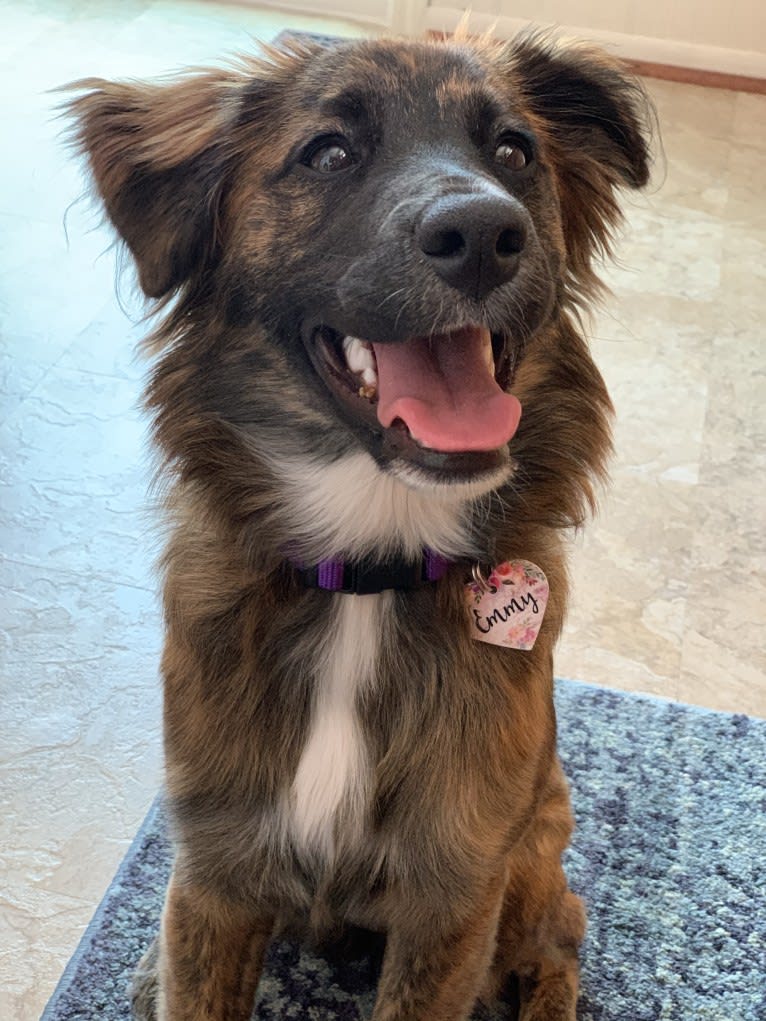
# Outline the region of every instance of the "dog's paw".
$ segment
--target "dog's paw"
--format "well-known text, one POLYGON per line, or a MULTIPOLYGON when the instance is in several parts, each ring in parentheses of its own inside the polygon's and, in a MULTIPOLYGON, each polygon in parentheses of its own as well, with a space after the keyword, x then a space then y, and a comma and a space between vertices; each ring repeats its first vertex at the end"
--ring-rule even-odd
POLYGON ((132 1016, 137 1021, 156 1021, 157 1015, 158 969, 158 941, 155 939, 140 961, 132 978, 129 990, 132 1016))
POLYGON ((533 985, 521 982, 521 1002, 517 1021, 576 1021, 576 992, 568 978, 564 976, 549 977, 533 985))

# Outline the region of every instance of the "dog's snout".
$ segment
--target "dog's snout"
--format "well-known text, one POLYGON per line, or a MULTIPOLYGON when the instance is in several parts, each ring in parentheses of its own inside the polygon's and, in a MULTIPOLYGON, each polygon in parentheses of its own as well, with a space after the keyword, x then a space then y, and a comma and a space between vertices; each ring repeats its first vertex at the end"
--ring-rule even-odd
POLYGON ((513 200, 495 196, 465 194, 439 199, 423 216, 417 228, 416 240, 435 272, 448 284, 471 297, 482 299, 495 288, 511 280, 517 271, 526 240, 526 229, 522 210, 513 200))

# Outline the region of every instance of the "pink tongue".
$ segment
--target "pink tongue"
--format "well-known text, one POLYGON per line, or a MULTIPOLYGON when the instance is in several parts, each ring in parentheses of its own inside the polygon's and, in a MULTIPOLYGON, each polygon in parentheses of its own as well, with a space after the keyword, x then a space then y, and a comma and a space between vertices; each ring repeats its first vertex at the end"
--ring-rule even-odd
POLYGON ((466 327, 449 333, 415 338, 402 343, 373 344, 378 374, 378 420, 386 428, 399 418, 404 422, 413 437, 425 446, 442 452, 481 451, 494 450, 508 443, 516 431, 521 415, 521 406, 517 398, 504 392, 497 384, 486 360, 487 332, 475 327, 466 327))

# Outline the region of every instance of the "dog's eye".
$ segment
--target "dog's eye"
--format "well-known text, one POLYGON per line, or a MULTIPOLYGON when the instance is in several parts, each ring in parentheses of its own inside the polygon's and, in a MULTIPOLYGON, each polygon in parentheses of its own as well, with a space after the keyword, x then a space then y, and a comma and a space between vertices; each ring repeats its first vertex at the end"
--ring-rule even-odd
POLYGON ((501 140, 496 147, 494 157, 497 162, 507 169, 514 171, 522 171, 531 161, 531 153, 527 145, 517 138, 510 137, 501 140))
POLYGON ((313 169, 321 173, 332 173, 344 170, 354 165, 355 161, 351 154, 347 145, 339 140, 334 140, 310 149, 303 161, 313 169))

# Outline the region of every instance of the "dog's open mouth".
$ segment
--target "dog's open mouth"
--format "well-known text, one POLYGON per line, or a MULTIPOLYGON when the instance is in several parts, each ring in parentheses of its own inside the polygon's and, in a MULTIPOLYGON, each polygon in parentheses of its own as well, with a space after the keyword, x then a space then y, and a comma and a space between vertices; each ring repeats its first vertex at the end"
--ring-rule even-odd
POLYGON ((314 330, 308 348, 315 369, 345 410, 383 436, 391 451, 427 466, 475 468, 487 467, 498 458, 488 456, 504 450, 516 431, 522 413, 518 399, 507 392, 515 367, 515 347, 500 335, 479 326, 466 326, 432 335, 415 337, 399 342, 376 343, 340 333, 324 325, 314 330))

